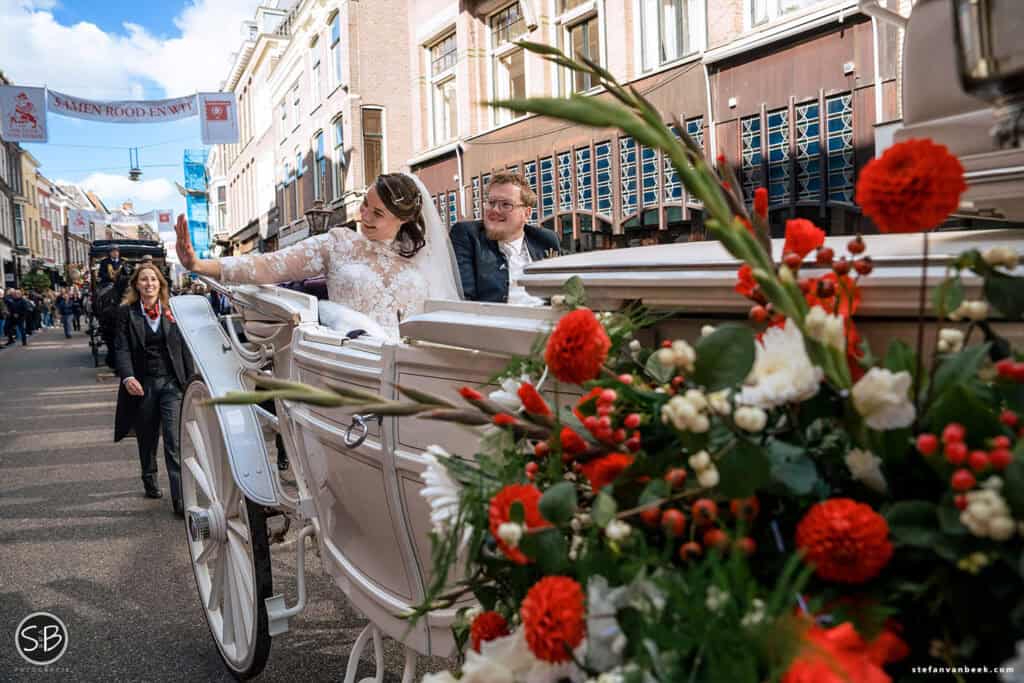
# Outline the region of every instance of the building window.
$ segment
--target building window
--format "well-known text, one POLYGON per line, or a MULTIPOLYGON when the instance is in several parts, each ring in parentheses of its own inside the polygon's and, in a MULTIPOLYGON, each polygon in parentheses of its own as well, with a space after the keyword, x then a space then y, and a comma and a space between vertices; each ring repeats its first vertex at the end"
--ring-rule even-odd
MULTIPOLYGON (((523 98, 526 94, 526 80, 524 51, 512 43, 527 32, 518 1, 491 16, 489 23, 491 34, 491 59, 493 75, 493 91, 495 100, 523 98)), ((504 109, 495 109, 495 123, 499 125, 523 116, 504 109)))
POLYGON ((332 90, 340 85, 342 80, 340 33, 340 15, 336 11, 330 23, 330 44, 329 51, 330 55, 331 81, 332 90))
POLYGON ((554 215, 554 208, 555 204, 554 199, 555 190, 554 171, 554 166, 552 157, 547 157, 540 160, 540 176, 539 180, 540 190, 540 216, 542 219, 554 215))
POLYGON ((589 147, 580 148, 575 151, 577 194, 577 202, 578 208, 582 211, 589 211, 593 210, 593 166, 591 160, 591 151, 589 147))
POLYGON ((657 206, 659 189, 659 168, 657 150, 643 145, 640 150, 640 158, 641 198, 643 207, 657 206))
POLYGON ((767 113, 768 188, 770 205, 785 204, 790 202, 790 190, 791 168, 789 146, 790 141, 789 132, 789 109, 781 109, 767 113))
POLYGON ((762 174, 761 129, 761 118, 759 114, 741 119, 741 180, 744 202, 752 202, 755 189, 763 186, 762 174))
POLYGON ((596 143, 594 148, 596 177, 597 212, 610 217, 613 212, 613 186, 612 163, 612 146, 610 141, 596 143))
POLYGON ((433 144, 438 145, 454 138, 457 133, 457 104, 455 67, 457 56, 456 34, 452 32, 430 48, 432 104, 431 114, 433 118, 433 144))
POLYGON ((818 202, 821 194, 820 156, 821 152, 820 137, 821 126, 820 121, 820 107, 817 101, 796 105, 796 163, 797 201, 818 202))
POLYGON ((637 201, 638 197, 637 186, 637 153, 635 140, 631 137, 623 137, 619 139, 620 163, 621 217, 625 218, 637 212, 637 201))
POLYGON ((449 227, 454 226, 458 219, 457 202, 457 197, 456 192, 452 191, 448 192, 449 216, 449 227))
MULTIPOLYGON (((524 163, 523 168, 523 175, 528 185, 535 195, 539 196, 539 192, 537 184, 537 165, 536 161, 529 161, 524 163)), ((528 221, 534 218, 535 209, 530 209, 527 217, 528 221)))
MULTIPOLYGON (((687 133, 700 149, 703 153, 704 147, 704 122, 703 117, 697 117, 687 120, 685 124, 687 133)), ((702 202, 691 195, 690 202, 698 207, 702 206, 702 202)))
POLYGON ((333 163, 332 184, 333 196, 336 200, 341 197, 344 187, 344 176, 347 165, 345 157, 344 146, 344 141, 343 120, 339 117, 332 122, 333 138, 333 163))
POLYGON ((472 185, 471 196, 472 194, 472 204, 474 219, 476 220, 480 220, 482 215, 481 202, 481 190, 479 177, 474 176, 471 181, 472 185))
MULTIPOLYGON (((573 12, 561 19, 564 29, 564 42, 571 57, 584 56, 592 61, 600 63, 599 34, 599 20, 596 9, 593 9, 593 3, 567 0, 561 0, 562 12, 573 12), (577 9, 583 6, 591 7, 591 11, 577 9), (586 12, 581 18, 579 11, 586 12)), ((597 84, 590 73, 571 72, 567 70, 564 72, 568 93, 587 91, 597 84)))
POLYGON ((383 173, 384 165, 384 145, 383 110, 379 108, 362 107, 362 120, 364 167, 364 181, 367 186, 383 173))
POLYGON ((321 71, 320 48, 318 41, 314 40, 311 46, 311 76, 312 104, 314 109, 319 104, 322 98, 321 87, 321 71))
POLYGON ((852 202, 854 191, 854 161, 852 113, 852 95, 847 93, 826 98, 827 128, 827 164, 829 195, 830 201, 845 202, 852 202))
POLYGON ((314 197, 317 201, 325 199, 327 162, 325 151, 324 135, 322 131, 314 136, 313 146, 315 163, 314 166, 314 197))
POLYGON ((301 115, 301 103, 300 86, 299 81, 296 81, 292 89, 293 115, 293 124, 296 128, 299 124, 301 115))
POLYGON ((795 12, 823 2, 825 0, 745 0, 747 7, 746 17, 750 27, 755 27, 759 25, 779 18, 788 13, 795 12))
POLYGON ((649 70, 682 57, 693 51, 689 35, 689 25, 688 0, 640 0, 641 14, 641 40, 644 70, 649 70))
POLYGON ((557 154, 558 193, 558 204, 559 212, 568 212, 573 210, 573 188, 572 165, 572 156, 571 152, 564 152, 557 154))
POLYGON ((279 115, 278 115, 280 127, 280 133, 279 137, 283 143, 289 132, 287 123, 288 113, 288 109, 286 100, 282 100, 278 106, 279 115))
MULTIPOLYGON (((663 199, 665 203, 673 203, 682 201, 682 183, 672 163, 670 156, 666 154, 663 157, 663 170, 664 174, 663 183, 663 199)), ((678 128, 674 125, 669 128, 677 140, 681 138, 678 128)))

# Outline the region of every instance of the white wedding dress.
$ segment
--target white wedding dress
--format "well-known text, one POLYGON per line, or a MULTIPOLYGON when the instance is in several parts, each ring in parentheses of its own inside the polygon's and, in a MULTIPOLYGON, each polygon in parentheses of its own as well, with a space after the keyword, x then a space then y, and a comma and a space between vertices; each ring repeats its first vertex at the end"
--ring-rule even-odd
POLYGON ((361 234, 346 228, 334 228, 324 234, 310 238, 277 252, 247 256, 221 258, 221 280, 226 284, 273 284, 325 275, 329 299, 365 315, 382 327, 389 339, 399 339, 398 322, 423 311, 429 290, 427 277, 415 259, 403 257, 390 242, 372 241, 361 234))

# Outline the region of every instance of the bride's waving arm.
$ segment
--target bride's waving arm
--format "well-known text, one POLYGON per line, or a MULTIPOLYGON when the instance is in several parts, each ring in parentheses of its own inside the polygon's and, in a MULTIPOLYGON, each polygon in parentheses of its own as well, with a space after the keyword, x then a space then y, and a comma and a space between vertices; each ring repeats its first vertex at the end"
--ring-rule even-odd
POLYGON ((177 237, 176 250, 182 266, 191 271, 218 279, 225 283, 238 284, 272 284, 318 276, 326 272, 333 236, 329 233, 306 239, 288 248, 273 253, 215 259, 196 259, 184 216, 179 216, 176 228, 177 237))

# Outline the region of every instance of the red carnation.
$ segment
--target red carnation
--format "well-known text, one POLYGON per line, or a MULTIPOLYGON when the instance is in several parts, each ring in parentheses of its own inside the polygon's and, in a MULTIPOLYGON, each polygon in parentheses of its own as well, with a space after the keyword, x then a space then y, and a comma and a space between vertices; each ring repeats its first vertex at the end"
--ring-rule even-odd
POLYGON ((569 313, 561 318, 548 341, 545 353, 545 361, 553 374, 561 381, 574 384, 581 384, 596 377, 607 357, 611 342, 603 327, 590 309, 580 308, 569 313))
POLYGON ((768 214, 768 206, 769 200, 767 188, 760 187, 755 190, 753 200, 753 207, 756 214, 762 219, 766 219, 768 214))
POLYGON ((524 565, 532 561, 517 548, 511 548, 499 537, 498 530, 502 523, 511 522, 511 508, 514 502, 519 502, 524 509, 523 523, 527 529, 541 528, 550 526, 549 522, 544 519, 539 510, 539 501, 542 493, 535 486, 528 484, 512 484, 504 487, 491 499, 489 507, 489 527, 491 534, 495 537, 498 547, 509 559, 517 564, 524 565))
POLYGON ((753 275, 752 269, 750 265, 745 263, 737 270, 737 282, 733 289, 739 294, 749 299, 753 299, 753 294, 758 285, 753 275))
POLYGON ((510 426, 514 425, 519 421, 513 416, 506 413, 500 413, 493 416, 492 423, 498 426, 510 426))
POLYGON ((459 389, 459 392, 463 399, 470 401, 478 401, 483 399, 483 395, 479 392, 469 387, 464 386, 459 389))
POLYGON ((520 613, 527 643, 530 649, 538 659, 555 663, 569 661, 573 650, 582 642, 585 630, 584 613, 584 594, 580 584, 571 578, 560 576, 550 576, 542 579, 532 586, 522 603, 520 613))
POLYGON ((501 637, 509 635, 508 623, 504 617, 495 611, 487 611, 478 615, 473 621, 470 628, 471 646, 474 651, 479 652, 481 644, 501 637))
POLYGON ((886 520, 867 505, 845 498, 822 501, 813 506, 796 527, 796 545, 805 551, 805 559, 815 566, 816 574, 823 579, 847 583, 862 583, 876 576, 889 561, 893 553, 893 548, 888 538, 889 530, 886 520))
POLYGON ((533 385, 528 383, 522 383, 518 391, 518 395, 526 411, 530 414, 545 417, 551 416, 551 410, 542 397, 533 385))
POLYGON ((634 457, 630 455, 621 453, 613 453, 582 464, 582 472, 590 482, 593 491, 597 492, 612 482, 633 463, 634 457))
POLYGON ((782 683, 890 683, 891 679, 882 668, 883 664, 904 658, 908 653, 905 643, 890 631, 883 631, 871 644, 866 644, 851 623, 847 622, 827 630, 812 624, 803 635, 803 648, 782 678, 782 683))
POLYGON ((867 216, 872 219, 882 232, 917 232, 932 229, 941 223, 958 207, 960 195, 965 191, 964 170, 960 162, 945 146, 936 144, 927 139, 915 139, 892 145, 881 157, 870 160, 860 173, 856 188, 856 202, 867 216))
POLYGON ((825 232, 811 221, 804 219, 791 219, 786 222, 785 238, 783 253, 795 253, 802 259, 809 253, 824 244, 825 232))
POLYGON ((584 439, 569 427, 563 427, 560 437, 561 446, 564 451, 571 454, 576 454, 581 453, 587 449, 587 445, 584 439))

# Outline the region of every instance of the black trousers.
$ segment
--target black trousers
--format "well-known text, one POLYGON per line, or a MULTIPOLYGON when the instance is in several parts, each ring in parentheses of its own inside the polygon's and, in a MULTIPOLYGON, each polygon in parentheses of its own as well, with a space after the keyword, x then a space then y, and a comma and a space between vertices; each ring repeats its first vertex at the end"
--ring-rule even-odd
POLYGON ((163 436, 165 466, 167 470, 172 500, 181 500, 181 482, 178 434, 182 392, 174 376, 146 377, 142 382, 144 393, 137 410, 135 430, 137 436, 142 479, 146 488, 155 488, 157 484, 157 450, 159 438, 163 436))

